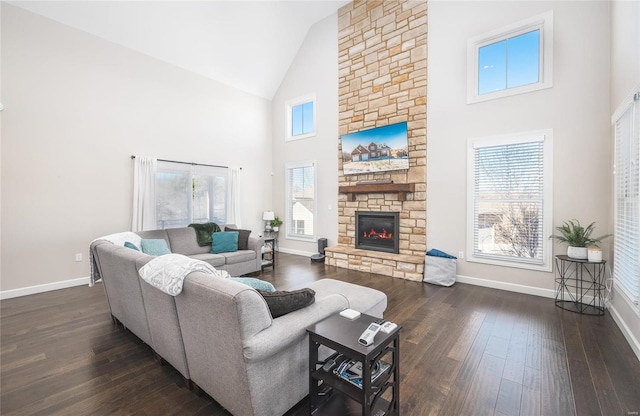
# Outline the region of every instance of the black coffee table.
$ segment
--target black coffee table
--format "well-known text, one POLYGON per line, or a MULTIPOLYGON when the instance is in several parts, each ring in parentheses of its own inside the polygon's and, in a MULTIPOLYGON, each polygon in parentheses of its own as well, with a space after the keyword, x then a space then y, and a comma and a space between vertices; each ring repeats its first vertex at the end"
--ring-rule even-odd
POLYGON ((363 314, 353 321, 336 314, 307 328, 309 335, 309 415, 320 415, 326 410, 327 414, 336 414, 337 406, 344 406, 331 402, 342 399, 335 396, 345 395, 359 404, 361 408, 361 414, 365 416, 399 415, 399 339, 400 325, 389 334, 378 332, 372 345, 367 347, 358 343, 358 338, 372 322, 379 322, 377 318, 363 314), (359 387, 333 373, 337 365, 326 371, 321 367, 330 359, 334 359, 341 354, 345 358, 362 362, 362 386, 359 387), (321 344, 335 351, 327 360, 318 361, 318 351, 321 344), (388 368, 372 382, 371 379, 372 369, 380 363, 389 364, 388 368))

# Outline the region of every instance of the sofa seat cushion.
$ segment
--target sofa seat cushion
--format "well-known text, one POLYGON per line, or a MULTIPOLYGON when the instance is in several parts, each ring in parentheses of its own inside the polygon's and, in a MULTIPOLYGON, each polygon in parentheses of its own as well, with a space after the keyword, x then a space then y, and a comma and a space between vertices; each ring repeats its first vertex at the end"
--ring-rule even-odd
POLYGON ((256 252, 251 250, 241 250, 234 252, 221 253, 218 255, 226 257, 226 264, 235 264, 256 259, 256 252))
POLYGON ((197 254, 191 255, 188 257, 195 259, 207 262, 208 263, 215 267, 221 267, 225 265, 225 260, 226 260, 224 256, 220 254, 215 254, 207 253, 205 254, 197 254))
POLYGON ((316 293, 316 300, 332 294, 338 293, 347 299, 350 308, 360 312, 380 318, 382 318, 387 305, 387 296, 383 292, 370 288, 332 279, 322 279, 309 285, 316 293))

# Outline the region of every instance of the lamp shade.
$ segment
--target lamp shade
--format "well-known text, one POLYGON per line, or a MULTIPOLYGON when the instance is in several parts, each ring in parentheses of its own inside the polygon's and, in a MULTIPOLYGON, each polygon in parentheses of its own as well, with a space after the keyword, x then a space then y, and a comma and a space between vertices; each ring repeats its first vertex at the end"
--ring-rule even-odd
POLYGON ((263 214, 263 220, 266 221, 270 221, 275 219, 275 215, 274 212, 270 211, 265 211, 263 214))

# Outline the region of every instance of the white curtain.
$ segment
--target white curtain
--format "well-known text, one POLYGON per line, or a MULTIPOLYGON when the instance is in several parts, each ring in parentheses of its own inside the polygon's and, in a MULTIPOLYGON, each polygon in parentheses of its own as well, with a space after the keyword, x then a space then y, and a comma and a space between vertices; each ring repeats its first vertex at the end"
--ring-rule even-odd
POLYGON ((227 218, 227 223, 234 224, 239 228, 242 226, 240 197, 241 193, 241 168, 232 168, 231 170, 229 192, 229 212, 227 218))
POLYGON ((131 227, 131 231, 137 231, 152 230, 157 228, 155 210, 155 175, 157 166, 157 162, 156 158, 137 156, 135 157, 134 176, 133 203, 133 213, 131 227))

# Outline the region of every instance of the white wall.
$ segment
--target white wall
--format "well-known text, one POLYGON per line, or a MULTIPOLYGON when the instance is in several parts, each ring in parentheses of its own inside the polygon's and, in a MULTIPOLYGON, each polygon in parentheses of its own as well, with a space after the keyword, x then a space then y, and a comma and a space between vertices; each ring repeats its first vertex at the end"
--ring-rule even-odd
POLYGON ((89 276, 88 245, 94 238, 110 233, 128 230, 130 226, 132 189, 132 155, 145 155, 175 160, 242 167, 243 198, 242 225, 259 233, 262 229, 261 212, 271 201, 271 178, 265 173, 271 171, 271 109, 269 101, 245 93, 2 2, 2 99, 5 109, 2 113, 2 220, 2 266, 1 287, 4 291, 89 276), (85 261, 75 262, 75 253, 82 253, 85 261))
MULTIPOLYGON (((316 233, 318 237, 327 237, 329 246, 337 244, 337 234, 338 218, 336 209, 338 193, 337 175, 338 171, 338 88, 337 13, 312 26, 278 90, 272 102, 273 124, 273 206, 264 206, 263 209, 272 208, 281 219, 285 214, 285 163, 309 160, 316 160, 317 190, 317 212, 316 233), (316 93, 317 136, 307 139, 285 142, 285 101, 314 92, 316 93)), ((317 241, 307 242, 285 239, 284 225, 280 230, 279 246, 282 251, 297 254, 309 255, 317 252, 317 241)))
MULTIPOLYGON (((640 2, 614 1, 611 4, 611 64, 610 71, 611 75, 610 110, 611 116, 629 94, 633 93, 640 84, 640 2)), ((611 301, 611 310, 620 327, 640 360, 640 318, 637 307, 632 307, 625 299, 623 293, 618 293, 614 290, 611 301)), ((613 193, 610 193, 610 223, 613 227, 613 193)), ((610 147, 612 156, 614 149, 614 135, 612 127, 610 147)), ((610 176, 611 189, 613 190, 613 177, 610 176)), ((613 165, 613 156, 610 161, 613 165)))
MULTIPOLYGON (((466 204, 467 140, 471 138, 550 128, 554 131, 553 221, 555 226, 568 219, 576 218, 585 223, 597 221, 596 233, 606 234, 608 224, 609 166, 609 7, 607 2, 549 2, 529 1, 507 2, 464 2, 430 1, 429 6, 427 132, 427 246, 455 253, 466 249, 466 204), (554 11, 554 33, 553 88, 470 105, 466 104, 467 39, 550 10, 554 11)), ((484 284, 548 295, 554 290, 554 273, 472 263, 462 259, 458 264, 458 275, 485 279, 484 284)), ((566 246, 555 246, 555 255, 566 250, 566 246)))

